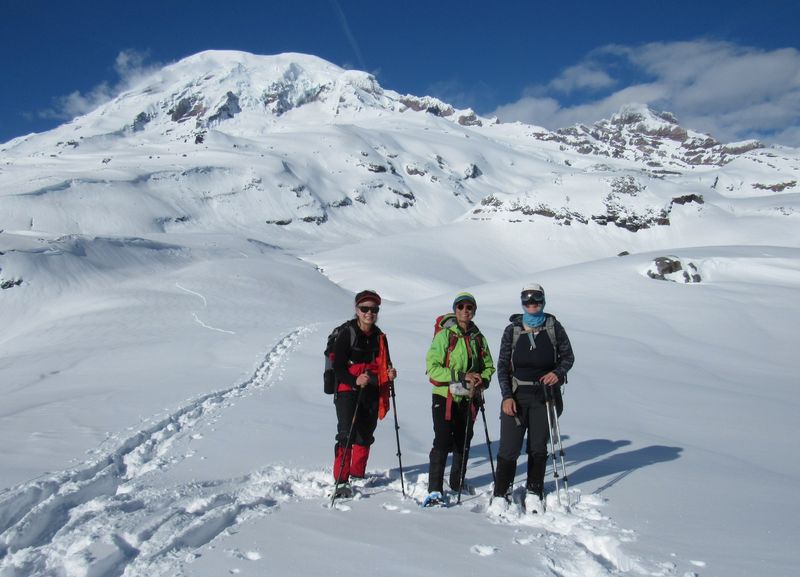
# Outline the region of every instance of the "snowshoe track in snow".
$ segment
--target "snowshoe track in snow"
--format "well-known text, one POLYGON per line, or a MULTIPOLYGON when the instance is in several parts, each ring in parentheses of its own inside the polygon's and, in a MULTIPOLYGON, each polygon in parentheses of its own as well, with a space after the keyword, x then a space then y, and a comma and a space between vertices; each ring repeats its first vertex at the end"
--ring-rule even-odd
POLYGON ((518 527, 512 544, 524 546, 536 544, 541 564, 548 574, 558 577, 608 577, 631 574, 658 577, 667 577, 674 574, 674 567, 635 558, 623 552, 623 543, 636 539, 634 533, 618 527, 613 521, 602 514, 599 509, 604 505, 603 499, 596 495, 581 496, 579 491, 572 489, 570 493, 571 504, 569 509, 558 504, 557 497, 552 493, 546 496, 547 512, 534 514, 526 513, 520 505, 518 497, 505 509, 479 505, 473 511, 485 513, 491 522, 518 527))
POLYGON ((167 468, 183 458, 168 455, 170 446, 178 439, 188 435, 199 422, 229 405, 232 400, 274 383, 277 369, 284 363, 286 355, 310 329, 302 326, 282 338, 266 355, 251 377, 238 385, 202 396, 122 441, 112 439, 103 445, 117 444, 110 450, 100 449, 101 456, 80 467, 41 477, 12 489, 0 496, 0 576, 64 575, 74 576, 119 575, 135 560, 146 558, 150 564, 172 557, 179 551, 205 544, 252 509, 274 507, 279 500, 270 494, 291 495, 285 474, 272 486, 262 472, 239 480, 175 488, 167 493, 136 485, 138 480, 150 471, 167 468), (109 526, 118 527, 119 533, 109 533, 109 526))

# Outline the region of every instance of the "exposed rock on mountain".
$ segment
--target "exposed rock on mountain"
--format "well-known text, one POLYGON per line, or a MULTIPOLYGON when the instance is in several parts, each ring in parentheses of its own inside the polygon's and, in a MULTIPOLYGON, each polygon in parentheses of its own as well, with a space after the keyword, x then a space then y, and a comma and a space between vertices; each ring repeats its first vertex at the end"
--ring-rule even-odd
POLYGON ((635 160, 655 168, 667 165, 682 166, 724 164, 730 162, 738 155, 764 147, 757 140, 727 145, 722 144, 709 136, 686 129, 680 126, 676 117, 668 112, 657 112, 642 105, 632 105, 624 107, 609 120, 600 121, 591 126, 577 125, 570 128, 560 129, 553 133, 534 133, 540 140, 560 142, 565 149, 571 149, 580 153, 635 160))

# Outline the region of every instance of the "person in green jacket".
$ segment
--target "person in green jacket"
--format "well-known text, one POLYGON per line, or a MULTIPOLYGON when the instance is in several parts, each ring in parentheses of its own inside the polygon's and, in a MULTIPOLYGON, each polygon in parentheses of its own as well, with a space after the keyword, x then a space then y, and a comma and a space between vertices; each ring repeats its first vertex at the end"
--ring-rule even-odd
POLYGON ((444 505, 444 474, 448 453, 453 452, 449 481, 450 489, 456 493, 462 488, 476 411, 474 401, 482 399, 482 390, 488 386, 495 369, 487 341, 473 321, 477 308, 475 297, 467 292, 456 295, 453 304, 453 314, 443 315, 437 322, 437 330, 426 356, 427 373, 432 385, 432 412, 434 435, 433 446, 430 452, 428 495, 423 502, 423 507, 444 505))

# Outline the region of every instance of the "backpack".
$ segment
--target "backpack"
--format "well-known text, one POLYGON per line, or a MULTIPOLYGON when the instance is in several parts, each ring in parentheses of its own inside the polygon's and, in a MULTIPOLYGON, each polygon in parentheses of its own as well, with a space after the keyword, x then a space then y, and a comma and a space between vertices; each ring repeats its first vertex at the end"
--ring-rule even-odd
POLYGON ((325 360, 323 378, 324 390, 325 394, 334 394, 337 388, 335 372, 333 367, 334 355, 334 346, 340 332, 345 329, 349 330, 351 349, 354 345, 356 340, 356 333, 349 320, 333 329, 327 339, 327 343, 324 352, 325 360))

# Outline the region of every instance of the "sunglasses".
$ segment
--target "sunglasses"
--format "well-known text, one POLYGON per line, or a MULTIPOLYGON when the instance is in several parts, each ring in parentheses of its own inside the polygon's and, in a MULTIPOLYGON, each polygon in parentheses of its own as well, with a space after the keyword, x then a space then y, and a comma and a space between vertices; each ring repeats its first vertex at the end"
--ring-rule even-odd
POLYGON ((475 306, 471 304, 467 303, 459 303, 456 308, 459 310, 463 310, 465 309, 470 312, 474 310, 475 306))
POLYGON ((378 314, 381 307, 377 306, 372 307, 368 306, 359 306, 358 309, 361 312, 365 314, 369 313, 378 314))

